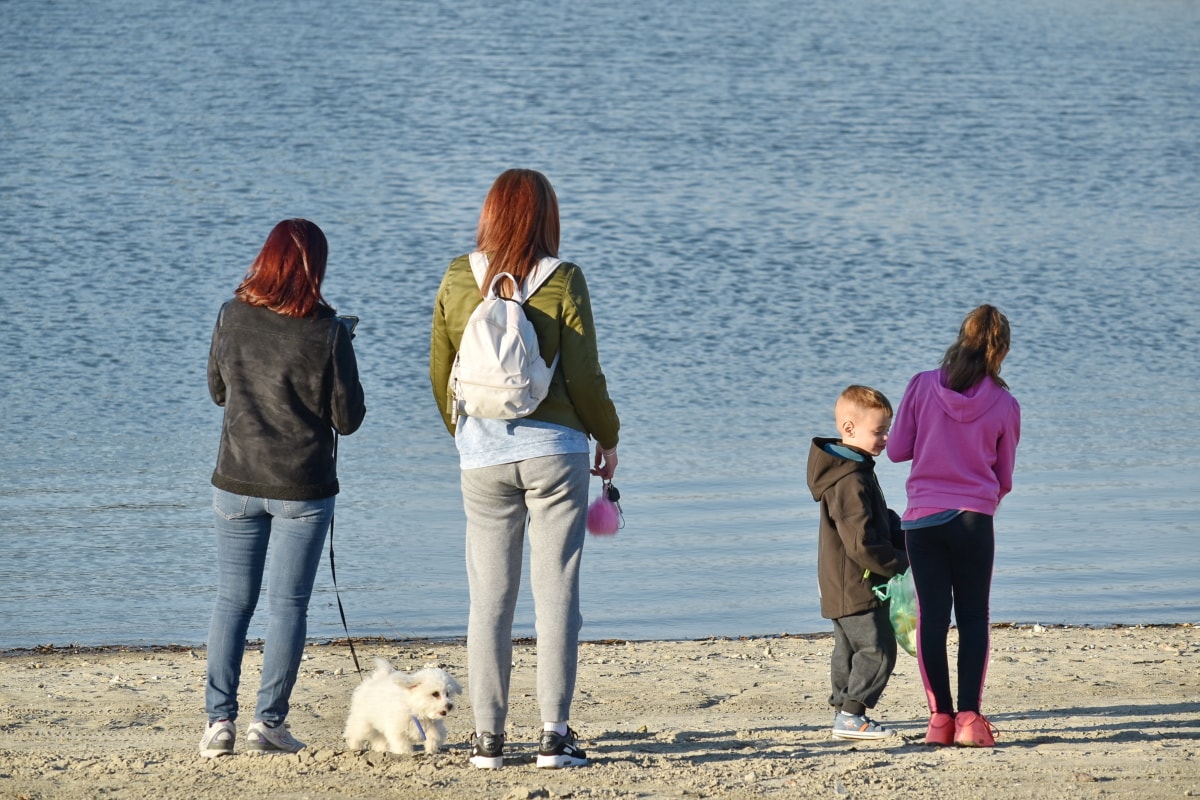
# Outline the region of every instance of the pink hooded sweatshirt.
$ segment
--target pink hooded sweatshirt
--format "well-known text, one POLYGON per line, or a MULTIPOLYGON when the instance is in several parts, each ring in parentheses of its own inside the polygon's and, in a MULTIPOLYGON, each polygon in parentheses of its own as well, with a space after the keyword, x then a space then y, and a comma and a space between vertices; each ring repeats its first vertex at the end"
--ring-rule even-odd
POLYGON ((909 382, 898 408, 886 447, 887 457, 894 462, 913 461, 907 484, 907 508, 902 519, 907 521, 945 510, 962 510, 994 515, 1001 499, 1011 490, 1016 448, 1020 437, 1020 410, 1018 401, 988 376, 963 393, 954 392, 942 385, 941 369, 918 374, 909 382))

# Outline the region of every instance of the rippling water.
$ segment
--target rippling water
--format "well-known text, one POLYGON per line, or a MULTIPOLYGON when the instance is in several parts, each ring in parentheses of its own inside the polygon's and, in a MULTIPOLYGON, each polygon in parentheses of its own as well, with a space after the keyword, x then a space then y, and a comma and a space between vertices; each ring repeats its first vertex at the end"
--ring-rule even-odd
MULTIPOLYGON (((0 648, 43 643, 203 642, 214 582, 208 484, 221 417, 206 395, 204 365, 213 318, 277 219, 305 215, 324 227, 332 248, 326 296, 363 320, 356 342, 370 411, 361 433, 343 440, 336 540, 339 583, 354 635, 451 636, 465 632, 466 598, 456 457, 428 395, 426 361, 432 298, 446 262, 471 246, 478 209, 494 176, 511 165, 539 168, 557 185, 563 213, 563 255, 582 264, 591 285, 606 372, 624 424, 619 475, 628 525, 615 539, 589 541, 585 566, 585 637, 671 638, 825 630, 815 593, 816 510, 803 481, 808 438, 830 432, 832 400, 847 382, 873 383, 897 402, 911 373, 935 366, 965 311, 986 300, 1010 314, 1015 344, 1004 371, 1025 412, 1015 489, 999 514, 994 620, 1093 623, 1200 621, 1190 566, 1200 508, 1196 279, 1200 258, 1200 6, 1190 2, 832 3, 645 2, 634 4, 292 2, 248 5, 7 3, 0 44, 0 249, 7 285, 0 302, 9 333, 0 340, 0 648)), ((309 617, 313 637, 341 633, 327 568, 309 617)), ((892 505, 902 508, 906 466, 882 463, 878 472, 892 505)), ((523 598, 518 632, 532 632, 530 602, 523 598)))

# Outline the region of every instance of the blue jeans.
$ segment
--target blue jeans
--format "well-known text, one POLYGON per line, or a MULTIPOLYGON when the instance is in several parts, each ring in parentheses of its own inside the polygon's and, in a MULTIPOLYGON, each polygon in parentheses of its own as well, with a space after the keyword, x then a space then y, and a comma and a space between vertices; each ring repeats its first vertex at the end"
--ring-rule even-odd
POLYGON ((260 595, 269 542, 274 538, 267 590, 269 616, 255 718, 276 726, 286 718, 306 639, 308 607, 327 532, 333 515, 335 498, 295 501, 249 497, 215 489, 214 502, 218 573, 218 592, 209 631, 206 689, 206 709, 209 721, 237 718, 240 675, 248 628, 260 595))

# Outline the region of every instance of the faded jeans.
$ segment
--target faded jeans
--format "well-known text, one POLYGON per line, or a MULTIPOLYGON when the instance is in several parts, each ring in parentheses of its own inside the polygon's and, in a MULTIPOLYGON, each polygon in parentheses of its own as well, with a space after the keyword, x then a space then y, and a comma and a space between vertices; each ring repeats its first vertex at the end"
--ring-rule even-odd
POLYGON ((306 639, 307 611, 325 540, 333 514, 335 497, 298 501, 248 497, 214 489, 214 511, 217 547, 218 591, 209 632, 206 689, 206 709, 209 721, 237 718, 240 675, 248 628, 259 598, 267 560, 268 544, 274 539, 267 578, 268 622, 255 718, 276 726, 286 718, 306 639))

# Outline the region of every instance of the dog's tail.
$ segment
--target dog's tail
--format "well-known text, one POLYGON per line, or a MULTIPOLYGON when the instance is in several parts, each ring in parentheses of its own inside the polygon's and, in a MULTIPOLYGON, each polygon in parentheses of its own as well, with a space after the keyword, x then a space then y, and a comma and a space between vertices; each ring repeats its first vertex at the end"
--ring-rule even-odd
POLYGON ((386 675, 392 673, 394 670, 389 661, 381 657, 375 659, 376 668, 378 673, 386 675))

